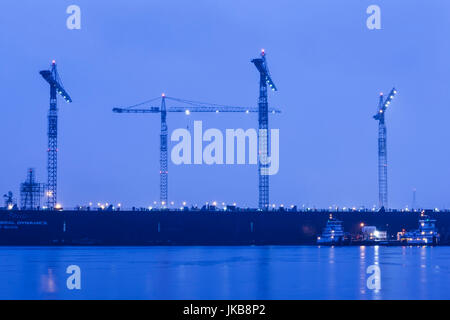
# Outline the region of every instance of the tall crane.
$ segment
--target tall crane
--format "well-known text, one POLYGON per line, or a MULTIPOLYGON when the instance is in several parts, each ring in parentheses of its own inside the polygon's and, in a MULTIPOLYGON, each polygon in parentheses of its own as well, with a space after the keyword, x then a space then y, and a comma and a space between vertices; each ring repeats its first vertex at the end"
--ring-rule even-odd
POLYGON ((379 196, 379 208, 384 209, 388 207, 388 196, 387 173, 387 141, 386 143, 387 134, 385 120, 385 114, 387 109, 390 105, 392 101, 397 93, 397 89, 393 88, 385 100, 383 93, 380 94, 378 109, 376 114, 373 118, 378 121, 379 126, 378 133, 378 174, 379 196))
POLYGON ((50 70, 46 70, 40 71, 41 76, 47 81, 50 87, 50 106, 48 116, 48 156, 47 169, 48 173, 47 190, 46 192, 48 209, 54 209, 57 203, 57 154, 58 150, 57 143, 58 116, 57 101, 57 93, 68 103, 72 102, 71 98, 64 88, 57 70, 56 61, 53 59, 50 70))
POLYGON ((265 51, 262 49, 260 58, 254 59, 251 61, 256 67, 260 74, 260 84, 258 106, 258 110, 259 118, 258 116, 259 125, 258 138, 259 158, 258 163, 259 185, 259 209, 264 210, 268 210, 269 204, 269 174, 268 176, 269 164, 265 161, 260 160, 265 160, 268 155, 269 146, 268 111, 269 110, 268 105, 267 89, 268 85, 273 91, 278 91, 271 77, 267 64, 265 51))
MULTIPOLYGON (((258 108, 248 108, 215 104, 199 102, 169 97, 163 94, 161 96, 126 108, 113 108, 113 112, 118 113, 160 113, 161 117, 160 148, 160 201, 162 206, 168 205, 168 136, 167 113, 184 113, 188 115, 193 112, 198 113, 208 113, 212 112, 217 113, 223 112, 248 113, 253 113, 258 112, 258 108), (166 107, 166 100, 174 101, 180 105, 177 106, 166 107), (160 99, 160 107, 148 105, 152 103, 160 99), (141 108, 135 109, 141 106, 146 106, 145 110, 141 108)), ((275 113, 279 113, 279 111, 275 109, 270 109, 270 112, 275 113)))

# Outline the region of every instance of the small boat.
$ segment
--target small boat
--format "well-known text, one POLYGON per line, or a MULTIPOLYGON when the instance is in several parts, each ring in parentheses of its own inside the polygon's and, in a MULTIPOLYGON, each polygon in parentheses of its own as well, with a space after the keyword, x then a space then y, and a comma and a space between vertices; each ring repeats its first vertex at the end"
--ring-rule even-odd
POLYGON ((327 222, 326 227, 323 228, 323 231, 321 235, 317 237, 317 244, 329 245, 342 244, 344 240, 344 232, 342 224, 342 221, 335 219, 330 213, 330 216, 327 222))
POLYGON ((419 229, 411 231, 405 232, 401 237, 401 242, 406 243, 410 245, 438 245, 440 236, 437 231, 436 224, 436 220, 431 218, 427 216, 422 213, 419 222, 419 229))

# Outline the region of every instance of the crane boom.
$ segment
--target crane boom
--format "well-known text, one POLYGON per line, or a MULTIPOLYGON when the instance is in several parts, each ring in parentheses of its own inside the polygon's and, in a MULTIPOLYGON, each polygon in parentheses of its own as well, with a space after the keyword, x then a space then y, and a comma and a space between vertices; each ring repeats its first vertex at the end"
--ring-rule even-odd
POLYGON ((123 108, 117 107, 119 108, 114 108, 111 110, 115 113, 160 113, 161 111, 162 110, 158 107, 151 107, 147 109, 137 109, 123 108))
POLYGON ((252 62, 254 64, 267 85, 274 91, 278 91, 277 87, 276 86, 271 77, 266 59, 264 48, 261 53, 261 58, 253 59, 252 62))
POLYGON ((51 87, 55 88, 56 92, 62 96, 65 100, 67 102, 71 104, 72 100, 70 96, 64 88, 62 84, 62 82, 57 71, 56 64, 56 63, 53 59, 51 70, 46 70, 40 71, 41 76, 49 83, 50 87, 51 87))
MULTIPOLYGON (((217 104, 200 102, 193 101, 169 97, 166 96, 165 99, 175 101, 179 103, 183 103, 189 106, 176 106, 166 107, 166 112, 180 113, 193 112, 199 113, 204 112, 210 113, 213 112, 219 112, 254 113, 259 112, 259 108, 248 108, 236 106, 221 105, 217 104)), ((134 107, 144 105, 147 103, 142 103, 129 107, 121 107, 113 108, 113 112, 118 113, 161 113, 161 108, 156 106, 149 106, 145 108, 141 108, 137 109, 134 107)), ((269 108, 269 112, 274 114, 277 113, 281 113, 281 111, 273 108, 269 108)), ((148 101, 153 101, 156 99, 152 99, 148 101)))
POLYGON ((397 91, 394 87, 389 94, 386 99, 383 100, 384 97, 382 93, 380 95, 380 99, 379 104, 378 111, 376 115, 374 115, 374 119, 377 120, 383 120, 384 122, 384 114, 394 98, 397 93, 397 91))
MULTIPOLYGON (((209 113, 214 112, 219 113, 217 112, 240 113, 257 113, 259 109, 255 108, 250 108, 234 107, 234 109, 230 109, 229 107, 192 107, 194 108, 186 107, 168 107, 166 111, 174 113, 182 113, 191 112, 200 113, 205 112, 209 113)), ((117 108, 113 108, 113 112, 118 113, 160 113, 161 111, 159 107, 151 107, 147 109, 139 109, 117 108)), ((278 109, 268 109, 272 113, 281 113, 278 109)))

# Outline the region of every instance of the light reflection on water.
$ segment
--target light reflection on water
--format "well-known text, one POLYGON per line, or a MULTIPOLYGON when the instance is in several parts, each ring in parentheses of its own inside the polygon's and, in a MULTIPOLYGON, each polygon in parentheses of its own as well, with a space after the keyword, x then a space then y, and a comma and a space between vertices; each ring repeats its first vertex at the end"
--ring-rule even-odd
POLYGON ((0 299, 6 299, 299 299, 450 299, 450 247, 301 247, 96 247, 36 248, 0 247, 0 299), (82 289, 78 291, 66 289, 66 268, 73 264, 80 266, 82 273, 82 289), (367 268, 374 264, 381 268, 381 291, 367 288, 367 268))

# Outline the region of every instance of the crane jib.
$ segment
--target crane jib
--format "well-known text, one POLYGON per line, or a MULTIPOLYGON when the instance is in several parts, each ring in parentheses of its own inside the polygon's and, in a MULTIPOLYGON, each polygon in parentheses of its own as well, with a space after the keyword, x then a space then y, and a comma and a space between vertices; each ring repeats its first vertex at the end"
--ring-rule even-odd
POLYGON ((61 85, 53 76, 52 72, 49 70, 43 70, 45 71, 40 71, 41 76, 48 82, 50 86, 54 86, 56 88, 56 92, 62 96, 66 101, 67 102, 72 102, 72 100, 68 93, 66 91, 61 85))

